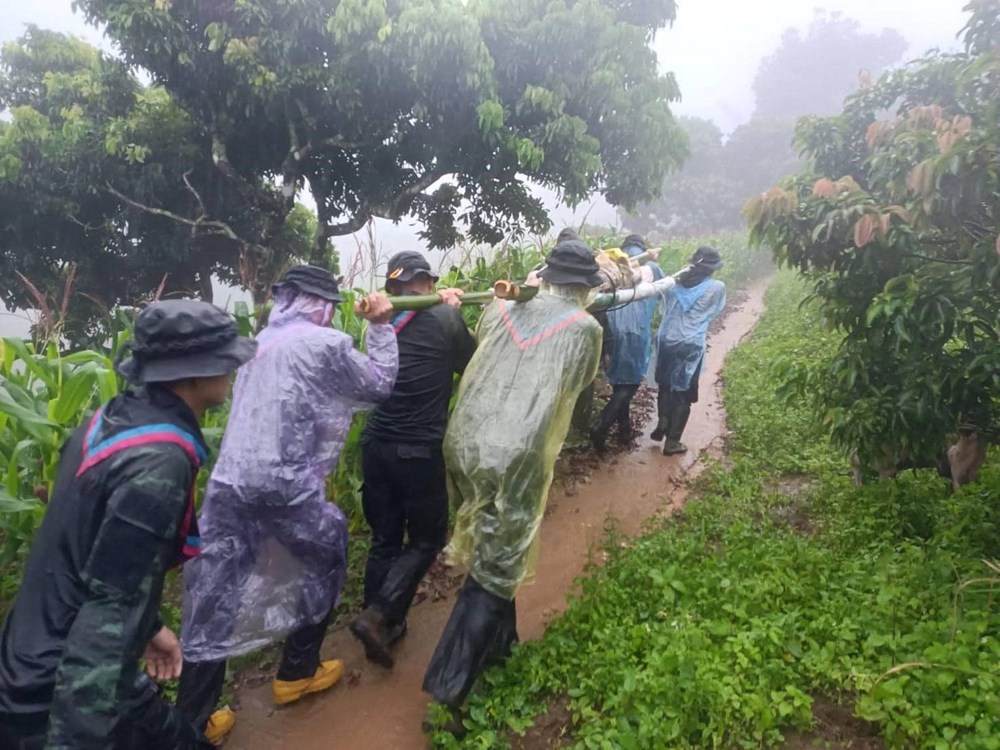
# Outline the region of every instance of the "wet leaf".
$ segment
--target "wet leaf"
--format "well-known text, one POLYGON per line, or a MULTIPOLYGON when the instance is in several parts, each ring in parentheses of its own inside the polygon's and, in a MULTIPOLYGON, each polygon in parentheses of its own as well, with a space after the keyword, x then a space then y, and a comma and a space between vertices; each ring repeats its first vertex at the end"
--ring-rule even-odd
POLYGON ((875 215, 867 214, 856 222, 854 229, 854 243, 858 248, 862 248, 871 242, 874 238, 876 225, 878 221, 875 215))

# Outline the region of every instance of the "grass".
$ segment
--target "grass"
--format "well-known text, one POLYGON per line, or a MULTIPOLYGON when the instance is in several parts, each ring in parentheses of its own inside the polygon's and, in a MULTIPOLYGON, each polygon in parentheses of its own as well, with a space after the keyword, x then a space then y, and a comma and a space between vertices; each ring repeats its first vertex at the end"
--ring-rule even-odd
POLYGON ((582 580, 582 592, 539 641, 521 645, 504 665, 487 673, 470 699, 463 740, 441 730, 431 736, 435 748, 506 747, 544 716, 551 738, 573 748, 753 748, 781 746, 787 734, 811 732, 816 701, 842 703, 868 722, 885 747, 984 750, 1000 748, 1000 648, 994 574, 981 560, 1000 556, 999 471, 989 466, 980 482, 950 496, 947 484, 930 472, 907 472, 896 480, 859 488, 851 484, 846 460, 832 452, 823 429, 801 405, 777 398, 774 370, 782 360, 817 358, 832 341, 811 309, 798 306, 805 289, 787 273, 771 287, 768 310, 752 340, 732 353, 726 368, 726 404, 733 433, 728 460, 705 473, 684 511, 633 542, 609 538, 609 563, 582 580), (565 719, 554 729, 548 719, 556 712, 565 719))

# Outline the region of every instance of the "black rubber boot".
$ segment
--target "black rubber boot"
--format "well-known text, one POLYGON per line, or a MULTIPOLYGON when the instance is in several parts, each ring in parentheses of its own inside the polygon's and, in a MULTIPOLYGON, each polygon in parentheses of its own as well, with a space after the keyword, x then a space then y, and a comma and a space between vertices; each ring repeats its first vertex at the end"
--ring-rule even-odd
POLYGON ((673 394, 674 397, 670 412, 669 426, 667 437, 679 443, 689 418, 691 410, 691 406, 685 397, 679 394, 673 394))
POLYGON ((638 389, 638 385, 623 385, 618 387, 621 391, 621 397, 617 414, 617 425, 619 442, 623 445, 628 445, 633 439, 635 435, 632 429, 630 414, 630 407, 633 398, 638 389))
POLYGON ((392 669, 395 661, 389 652, 390 638, 385 617, 376 607, 369 607, 349 624, 350 631, 364 646, 367 659, 387 669, 392 669))
POLYGON ((607 436, 612 424, 618 422, 619 434, 624 434, 623 442, 629 439, 631 431, 631 427, 629 419, 629 405, 636 387, 625 385, 615 385, 611 396, 600 416, 597 424, 591 434, 591 440, 596 449, 603 452, 606 448, 607 436), (622 433, 623 425, 626 432, 622 433))
POLYGON ((661 387, 657 395, 657 407, 658 419, 657 426, 650 435, 650 438, 655 441, 663 440, 670 428, 670 408, 672 400, 672 394, 663 387, 661 387))
POLYGON ((687 452, 687 446, 680 440, 690 415, 691 406, 686 397, 680 394, 672 393, 669 411, 669 424, 663 449, 663 455, 675 455, 687 452))
POLYGON ((607 435, 615 416, 614 410, 615 406, 614 396, 612 395, 611 399, 602 411, 595 426, 590 433, 591 443, 596 450, 603 453, 607 448, 606 443, 607 435))

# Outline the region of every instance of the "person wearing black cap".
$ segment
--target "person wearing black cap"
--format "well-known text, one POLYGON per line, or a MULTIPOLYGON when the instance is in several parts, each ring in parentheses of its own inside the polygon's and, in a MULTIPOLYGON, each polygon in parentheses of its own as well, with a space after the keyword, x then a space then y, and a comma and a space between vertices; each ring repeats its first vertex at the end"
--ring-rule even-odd
POLYGON ((133 388, 112 399, 72 435, 64 447, 52 496, 26 562, 23 579, 0 637, 0 747, 9 750, 88 748, 172 750, 211 747, 198 729, 162 699, 138 664, 144 658, 148 675, 159 681, 179 677, 182 662, 179 641, 161 622, 158 614, 167 570, 198 554, 199 539, 193 504, 195 475, 208 456, 198 422, 206 410, 226 400, 233 372, 254 356, 255 342, 239 337, 233 318, 208 303, 192 301, 170 301, 151 304, 136 317, 130 357, 118 365, 121 374, 133 388))
POLYGON ((655 441, 664 439, 663 455, 672 455, 687 452, 687 447, 680 441, 690 415, 691 404, 698 402, 698 381, 706 347, 707 332, 711 323, 724 308, 726 301, 726 286, 711 276, 724 266, 719 253, 715 248, 704 246, 698 249, 691 258, 689 267, 678 279, 676 284, 662 294, 664 304, 662 321, 657 334, 657 357, 655 375, 658 387, 658 423, 650 437, 655 441))
MULTIPOLYGON (((612 425, 617 423, 619 442, 627 445, 633 437, 630 416, 630 404, 646 375, 650 361, 652 324, 656 306, 656 298, 633 302, 607 312, 608 329, 612 332, 614 339, 610 354, 605 361, 605 376, 612 389, 612 394, 591 434, 592 444, 600 451, 605 451, 607 435, 612 425)), ((646 241, 641 237, 632 233, 621 244, 621 250, 631 257, 647 252, 646 241)), ((641 266, 642 281, 652 282, 664 276, 656 262, 648 261, 641 266)))
POLYGON ((320 650, 346 575, 348 531, 345 516, 326 495, 327 478, 335 468, 355 414, 389 397, 399 366, 396 339, 391 324, 392 307, 383 293, 367 296, 368 312, 357 312, 368 320, 365 355, 355 349, 351 336, 330 327, 335 305, 342 300, 334 277, 325 269, 301 265, 290 270, 274 288, 274 304, 265 329, 258 335, 259 352, 237 377, 228 424, 202 507, 203 554, 185 572, 181 638, 185 662, 177 699, 178 708, 215 743, 221 740, 236 722, 231 709, 214 710, 223 689, 227 659, 254 651, 285 637, 280 663, 272 688, 273 701, 281 706, 333 686, 343 675, 341 660, 321 661, 320 650))
POLYGON ((427 671, 423 686, 438 702, 454 709, 460 707, 479 674, 493 661, 504 658, 517 638, 514 597, 520 585, 529 576, 557 456, 567 436, 573 405, 579 393, 594 379, 599 365, 601 336, 599 324, 584 310, 590 294, 603 281, 593 254, 583 242, 570 240, 557 244, 540 272, 542 283, 538 295, 525 302, 494 301, 484 312, 479 327, 479 346, 463 377, 444 443, 449 496, 458 510, 449 552, 454 561, 469 565, 469 573, 427 671))
MULTIPOLYGON (((390 397, 369 415, 362 439, 363 509, 373 535, 365 572, 364 611, 349 626, 364 645, 368 658, 390 669, 394 663, 388 648, 405 633, 407 613, 420 582, 446 543, 448 528, 448 501, 442 447, 455 374, 463 373, 477 345, 459 310, 462 290, 446 289, 437 292, 445 303, 422 311, 399 312, 393 320, 399 348, 399 374, 390 397)), ((423 254, 406 250, 389 259, 385 289, 392 295, 433 295, 437 279, 423 254)))

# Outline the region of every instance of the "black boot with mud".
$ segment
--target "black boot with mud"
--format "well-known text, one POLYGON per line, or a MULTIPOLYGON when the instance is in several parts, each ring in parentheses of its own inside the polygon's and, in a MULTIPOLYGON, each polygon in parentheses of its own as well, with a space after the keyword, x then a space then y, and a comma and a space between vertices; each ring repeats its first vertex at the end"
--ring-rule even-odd
POLYGON ((389 651, 391 641, 390 634, 387 629, 385 616, 374 607, 369 607, 350 623, 349 628, 351 632, 364 646, 367 659, 387 669, 392 669, 395 661, 389 651))
POLYGON ((657 395, 657 412, 658 418, 657 425, 650 435, 650 439, 654 441, 662 440, 666 435, 670 427, 670 416, 671 400, 669 392, 665 393, 662 387, 657 395))

